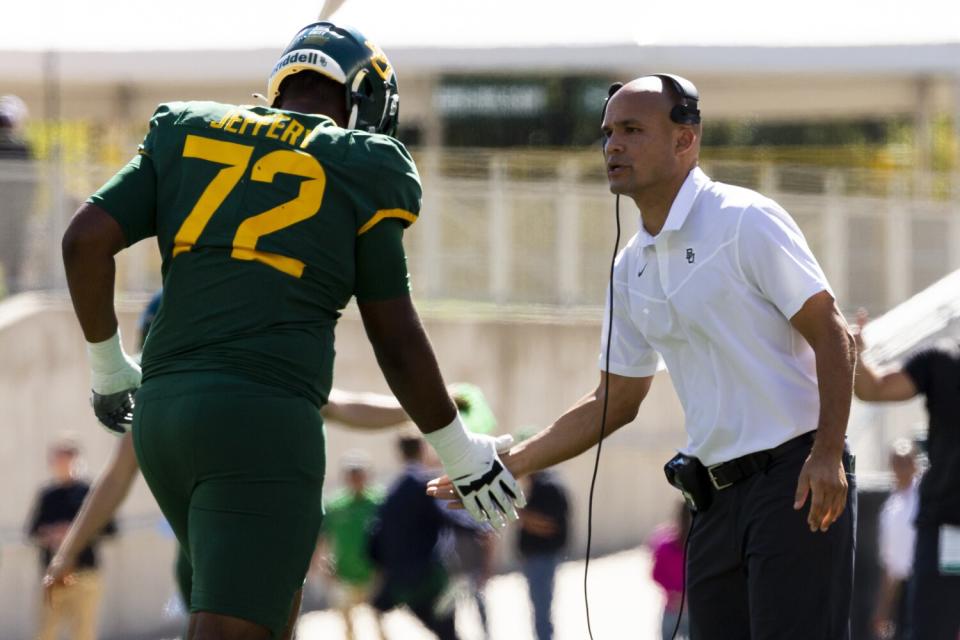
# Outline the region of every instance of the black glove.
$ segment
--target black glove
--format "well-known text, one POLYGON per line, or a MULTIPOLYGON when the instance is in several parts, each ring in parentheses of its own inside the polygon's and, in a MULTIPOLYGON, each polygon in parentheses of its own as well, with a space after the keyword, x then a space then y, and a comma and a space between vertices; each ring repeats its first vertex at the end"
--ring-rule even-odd
POLYGON ((130 430, 132 422, 135 403, 134 398, 135 389, 129 389, 120 392, 104 395, 93 392, 91 398, 91 404, 98 420, 102 426, 112 434, 119 437, 123 435, 130 430))

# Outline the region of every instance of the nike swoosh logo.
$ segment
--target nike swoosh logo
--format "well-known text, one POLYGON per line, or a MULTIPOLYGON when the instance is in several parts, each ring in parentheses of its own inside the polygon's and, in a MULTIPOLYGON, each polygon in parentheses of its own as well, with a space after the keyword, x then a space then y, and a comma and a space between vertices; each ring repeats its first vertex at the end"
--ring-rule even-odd
POLYGON ((646 268, 648 263, 645 263, 644 265, 638 274, 638 277, 641 277, 643 274, 646 268))

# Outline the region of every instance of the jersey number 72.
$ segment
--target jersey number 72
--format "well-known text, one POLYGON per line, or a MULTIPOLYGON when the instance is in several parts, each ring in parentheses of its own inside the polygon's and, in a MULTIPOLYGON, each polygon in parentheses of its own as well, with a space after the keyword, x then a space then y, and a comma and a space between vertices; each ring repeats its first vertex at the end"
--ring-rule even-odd
MULTIPOLYGON (((268 210, 245 219, 237 228, 233 241, 232 258, 240 260, 255 260, 298 278, 302 276, 306 263, 287 256, 255 250, 259 238, 310 218, 317 214, 322 203, 326 182, 326 175, 320 163, 310 154, 300 151, 283 149, 270 152, 256 161, 250 172, 250 179, 271 184, 278 173, 303 177, 297 197, 268 210)), ((182 157, 196 158, 224 165, 209 183, 180 227, 174 238, 173 257, 191 250, 213 215, 248 170, 254 146, 213 139, 191 134, 186 137, 182 157)))

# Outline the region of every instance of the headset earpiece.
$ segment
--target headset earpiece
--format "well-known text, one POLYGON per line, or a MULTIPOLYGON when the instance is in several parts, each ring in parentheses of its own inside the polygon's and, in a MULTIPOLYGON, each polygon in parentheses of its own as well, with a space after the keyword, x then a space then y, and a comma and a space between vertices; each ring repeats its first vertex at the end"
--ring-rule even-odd
POLYGON ((669 83, 680 98, 680 102, 671 109, 670 118, 674 123, 693 125, 701 123, 700 112, 698 108, 699 94, 695 85, 685 78, 672 74, 650 74, 669 83))
POLYGON ((612 97, 618 90, 624 86, 624 83, 620 82, 615 82, 609 86, 606 99, 604 101, 601 113, 601 124, 604 119, 608 103, 612 97))

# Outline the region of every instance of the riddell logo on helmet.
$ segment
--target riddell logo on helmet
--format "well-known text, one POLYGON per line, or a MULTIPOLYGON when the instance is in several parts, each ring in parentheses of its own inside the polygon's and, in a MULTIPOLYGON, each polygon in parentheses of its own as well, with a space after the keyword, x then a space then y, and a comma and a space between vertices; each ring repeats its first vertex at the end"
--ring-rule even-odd
POLYGON ((294 64, 301 63, 313 65, 319 65, 324 67, 328 64, 325 56, 322 56, 315 52, 305 52, 295 51, 280 59, 272 70, 271 76, 281 69, 289 65, 294 64))

